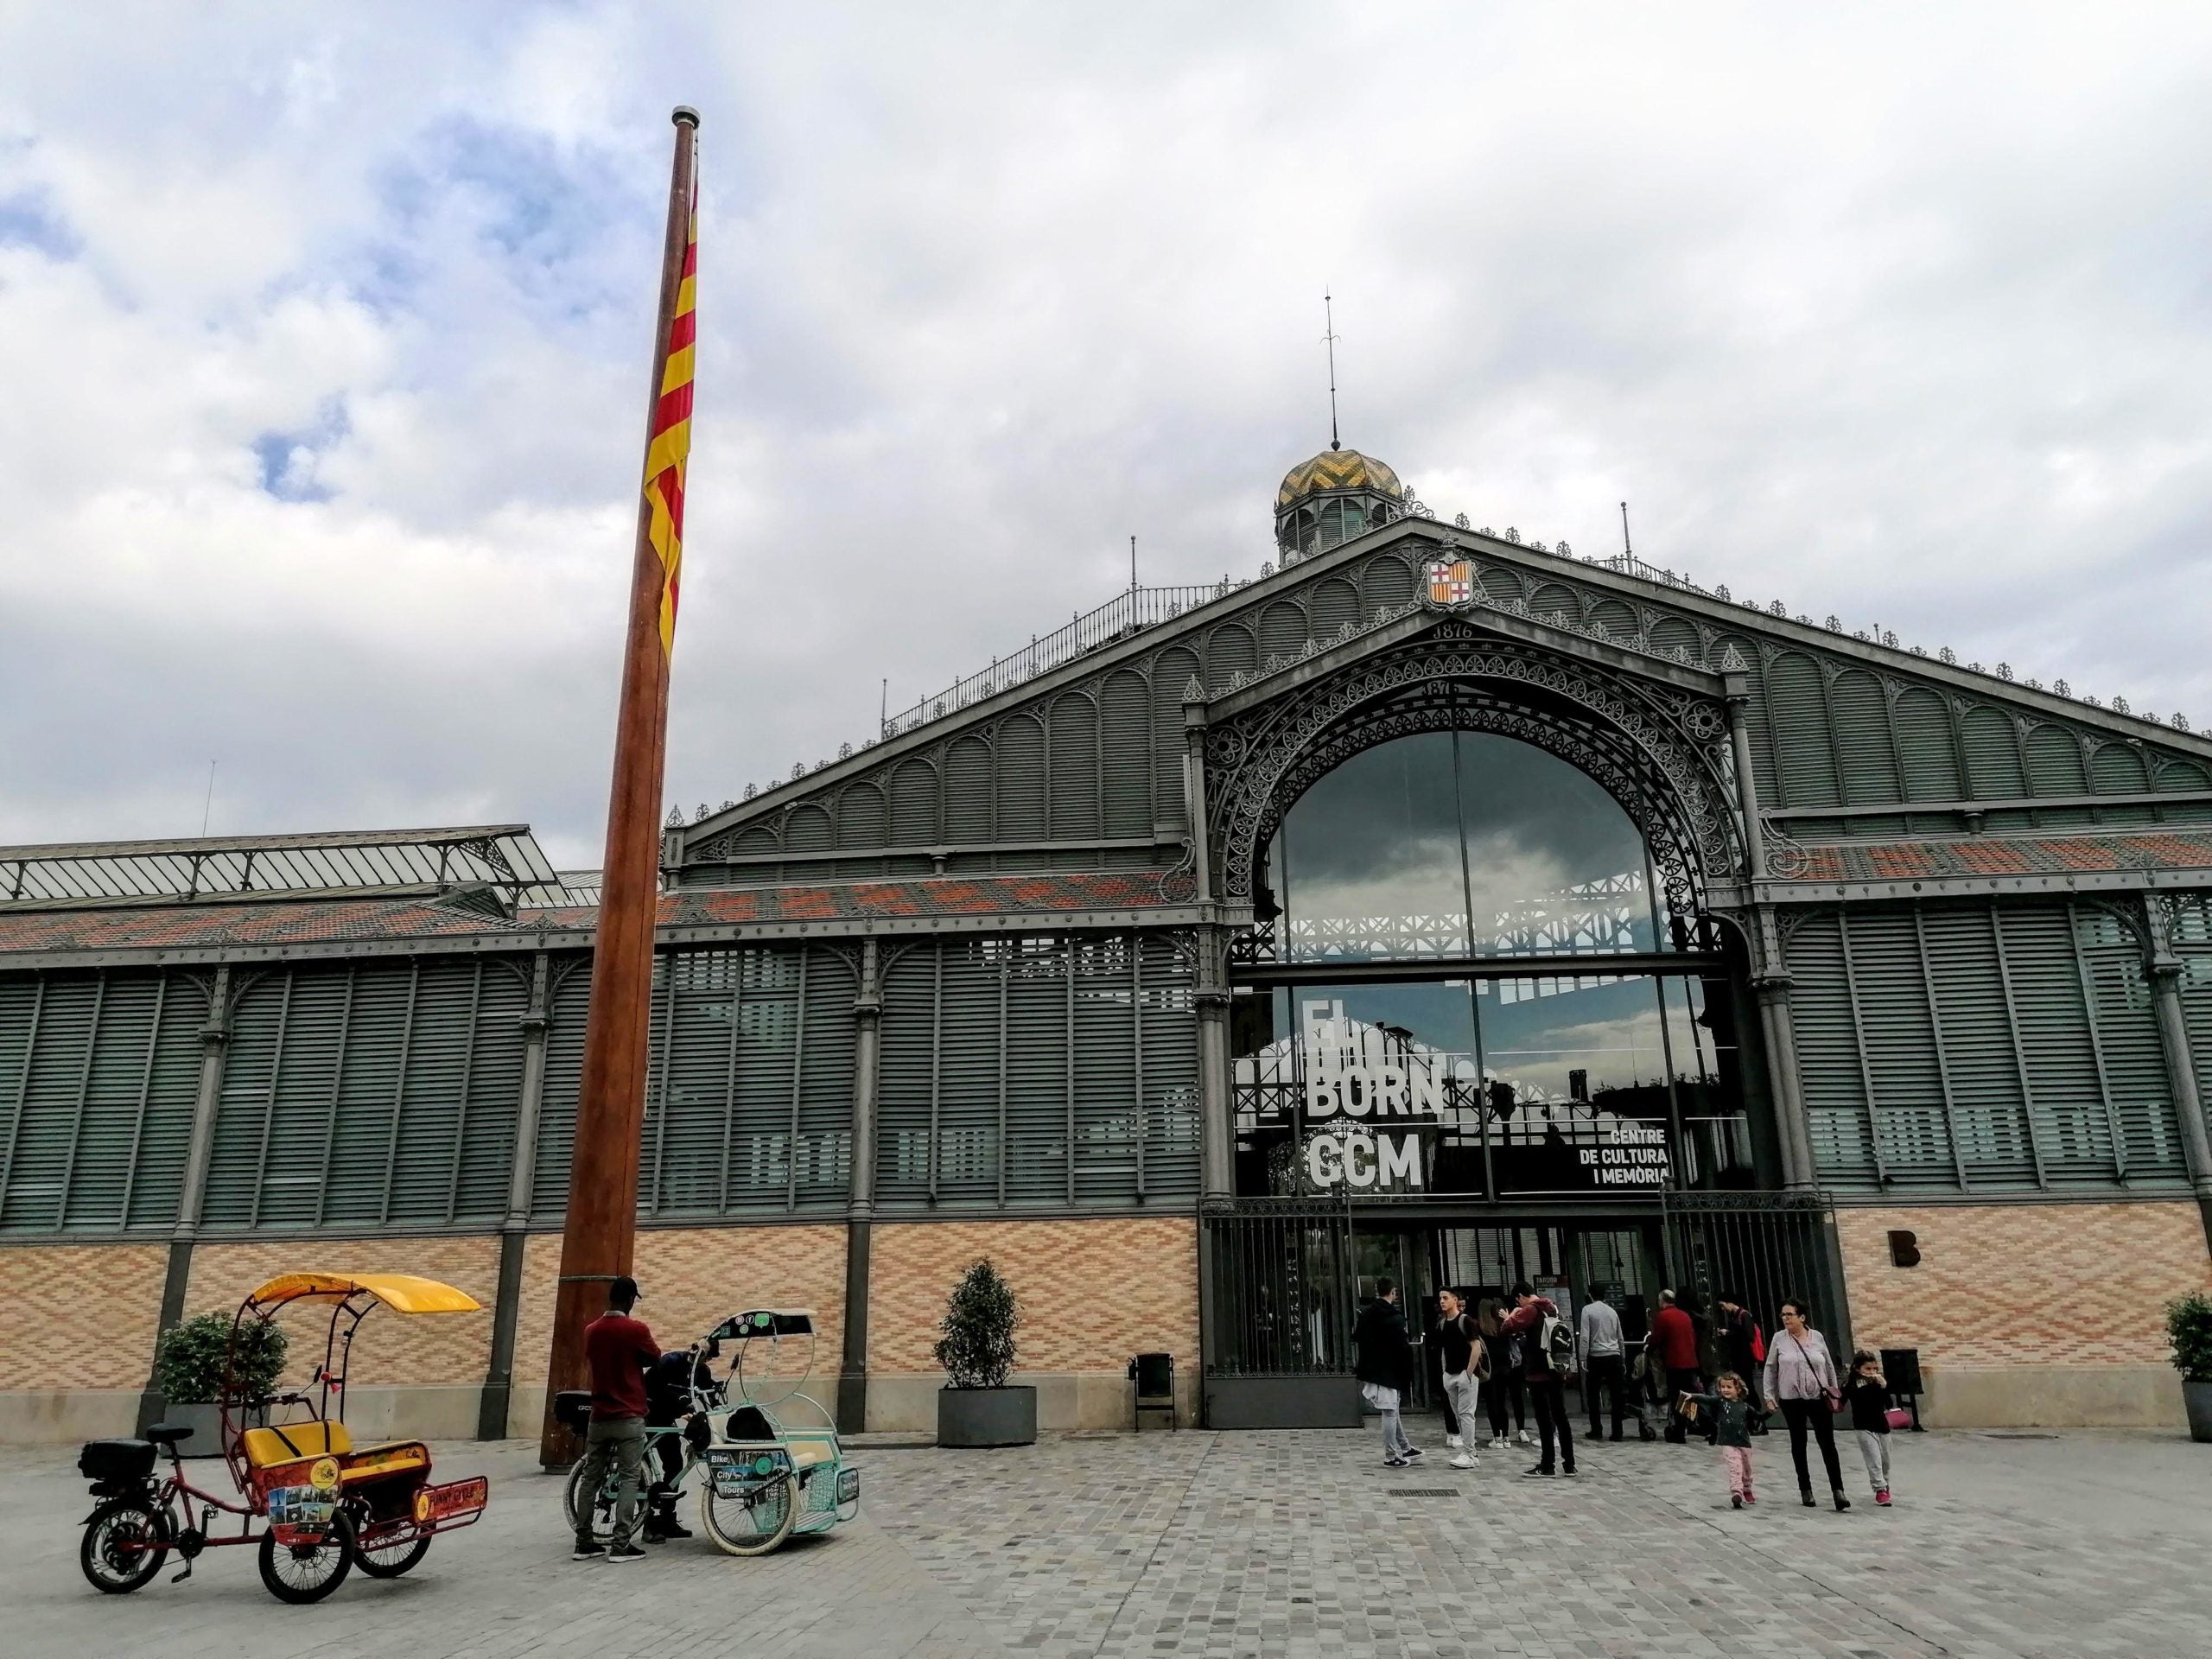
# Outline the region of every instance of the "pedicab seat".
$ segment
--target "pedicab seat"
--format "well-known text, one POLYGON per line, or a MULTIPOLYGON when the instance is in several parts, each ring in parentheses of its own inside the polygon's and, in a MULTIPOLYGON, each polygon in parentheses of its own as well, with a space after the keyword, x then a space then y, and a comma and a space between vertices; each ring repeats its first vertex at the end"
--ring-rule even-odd
POLYGON ((781 1445, 788 1453, 794 1466, 803 1470, 836 1460, 833 1443, 826 1435, 816 1437, 803 1430, 794 1434, 779 1429, 760 1408, 749 1404, 734 1408, 728 1419, 727 1436, 730 1440, 742 1442, 771 1442, 781 1445))
POLYGON ((245 1429, 240 1443, 249 1465, 258 1469, 324 1456, 346 1457, 355 1450, 349 1432, 342 1421, 307 1421, 275 1426, 245 1429))

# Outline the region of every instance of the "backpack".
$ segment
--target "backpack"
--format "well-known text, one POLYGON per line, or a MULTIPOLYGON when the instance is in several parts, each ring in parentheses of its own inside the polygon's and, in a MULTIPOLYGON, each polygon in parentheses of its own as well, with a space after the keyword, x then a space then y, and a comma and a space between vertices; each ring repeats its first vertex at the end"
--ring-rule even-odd
POLYGON ((1551 1370, 1561 1376, 1574 1373, 1576 1339, 1573 1330, 1555 1312, 1544 1315, 1538 1335, 1541 1353, 1551 1370))

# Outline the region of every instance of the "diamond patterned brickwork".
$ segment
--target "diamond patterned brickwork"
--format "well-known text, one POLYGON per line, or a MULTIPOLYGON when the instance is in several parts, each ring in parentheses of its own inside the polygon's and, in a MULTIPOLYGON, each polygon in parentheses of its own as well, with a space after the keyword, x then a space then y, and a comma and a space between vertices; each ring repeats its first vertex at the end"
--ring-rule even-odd
MULTIPOLYGON (((348 1364, 353 1385, 369 1388, 481 1384, 487 1370, 498 1280, 499 1243, 495 1236, 337 1238, 245 1243, 200 1243, 194 1249, 185 1308, 187 1318, 213 1310, 230 1314, 250 1291, 281 1272, 309 1270, 340 1273, 386 1272, 414 1274, 454 1284, 484 1305, 480 1313, 407 1317, 379 1307, 362 1319, 348 1364)), ((277 1316, 290 1341, 284 1381, 303 1382, 322 1359, 328 1315, 313 1307, 299 1307, 277 1316)))
MULTIPOLYGON (((837 1224, 706 1229, 642 1229, 637 1233, 632 1268, 643 1297, 637 1311, 664 1349, 683 1348, 730 1314, 756 1307, 810 1308, 817 1317, 812 1364, 817 1395, 824 1383, 833 1391, 842 1352, 846 1228, 837 1224)), ((558 1234, 533 1234, 527 1242, 515 1356, 515 1382, 523 1386, 540 1384, 546 1376, 561 1245, 558 1234)))
POLYGON ((2013 1363, 2070 1366, 2161 1364, 2170 1360, 2163 1327, 2163 1303, 2188 1290, 2212 1287, 2212 1266, 2200 1213, 2192 1203, 2147 1203, 1840 1208, 1837 1216, 1855 1338, 1861 1347, 1918 1347, 1924 1363, 1984 1366, 2013 1363), (1910 1269, 1892 1266, 1888 1235, 1894 1229, 1913 1231, 1923 1261, 1910 1269))
POLYGON ((972 1262, 987 1256, 1014 1287, 1020 1308, 1017 1369, 1032 1373, 1118 1372, 1140 1351, 1172 1351, 1180 1375, 1197 1376, 1198 1341, 1195 1223, 1187 1218, 1152 1218, 878 1224, 874 1232, 868 1332, 870 1372, 932 1374, 939 1370, 931 1352, 950 1290, 972 1262))
POLYGON ((108 1246, 41 1245, 0 1249, 0 1389, 134 1389, 144 1387, 150 1370, 168 1255, 166 1243, 108 1246))

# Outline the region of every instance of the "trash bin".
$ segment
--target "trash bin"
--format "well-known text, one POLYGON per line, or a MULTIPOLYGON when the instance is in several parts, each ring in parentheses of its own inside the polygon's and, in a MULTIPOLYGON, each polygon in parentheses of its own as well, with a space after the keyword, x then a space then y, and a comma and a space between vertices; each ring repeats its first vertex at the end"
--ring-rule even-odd
POLYGON ((1882 1370, 1892 1395, 1906 1402, 1912 1414, 1912 1432, 1923 1432, 1919 1410, 1919 1396, 1924 1386, 1916 1348, 1886 1348, 1880 1351, 1882 1370))

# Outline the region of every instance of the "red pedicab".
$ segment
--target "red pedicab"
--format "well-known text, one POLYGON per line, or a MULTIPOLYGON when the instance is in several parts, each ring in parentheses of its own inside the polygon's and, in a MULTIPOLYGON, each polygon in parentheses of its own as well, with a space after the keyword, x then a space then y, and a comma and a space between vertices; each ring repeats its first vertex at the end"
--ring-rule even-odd
POLYGON ((272 1594, 287 1602, 315 1602, 336 1589, 354 1566, 374 1577, 398 1577, 421 1561, 435 1534, 473 1523, 486 1506, 488 1482, 482 1477, 435 1485, 429 1448, 417 1440, 356 1446, 344 1422, 349 1351, 360 1320, 378 1304, 407 1315, 480 1312, 475 1300, 452 1286, 410 1274, 296 1273, 274 1278, 245 1298, 234 1319, 221 1409, 219 1450, 236 1491, 227 1499, 194 1485, 186 1473, 177 1445, 194 1432, 184 1425, 155 1424, 141 1438, 90 1442, 80 1452, 79 1467, 100 1502, 85 1522, 79 1563, 90 1583, 105 1593, 125 1593, 148 1584, 174 1550, 186 1560, 181 1582, 203 1549, 221 1546, 257 1544, 261 1578, 272 1594), (245 1399, 233 1381, 239 1333, 249 1319, 265 1323, 297 1303, 331 1307, 324 1358, 304 1392, 245 1399), (286 1422, 267 1421, 280 1408, 305 1413, 286 1422), (154 1472, 161 1452, 171 1459, 166 1478, 154 1472))

